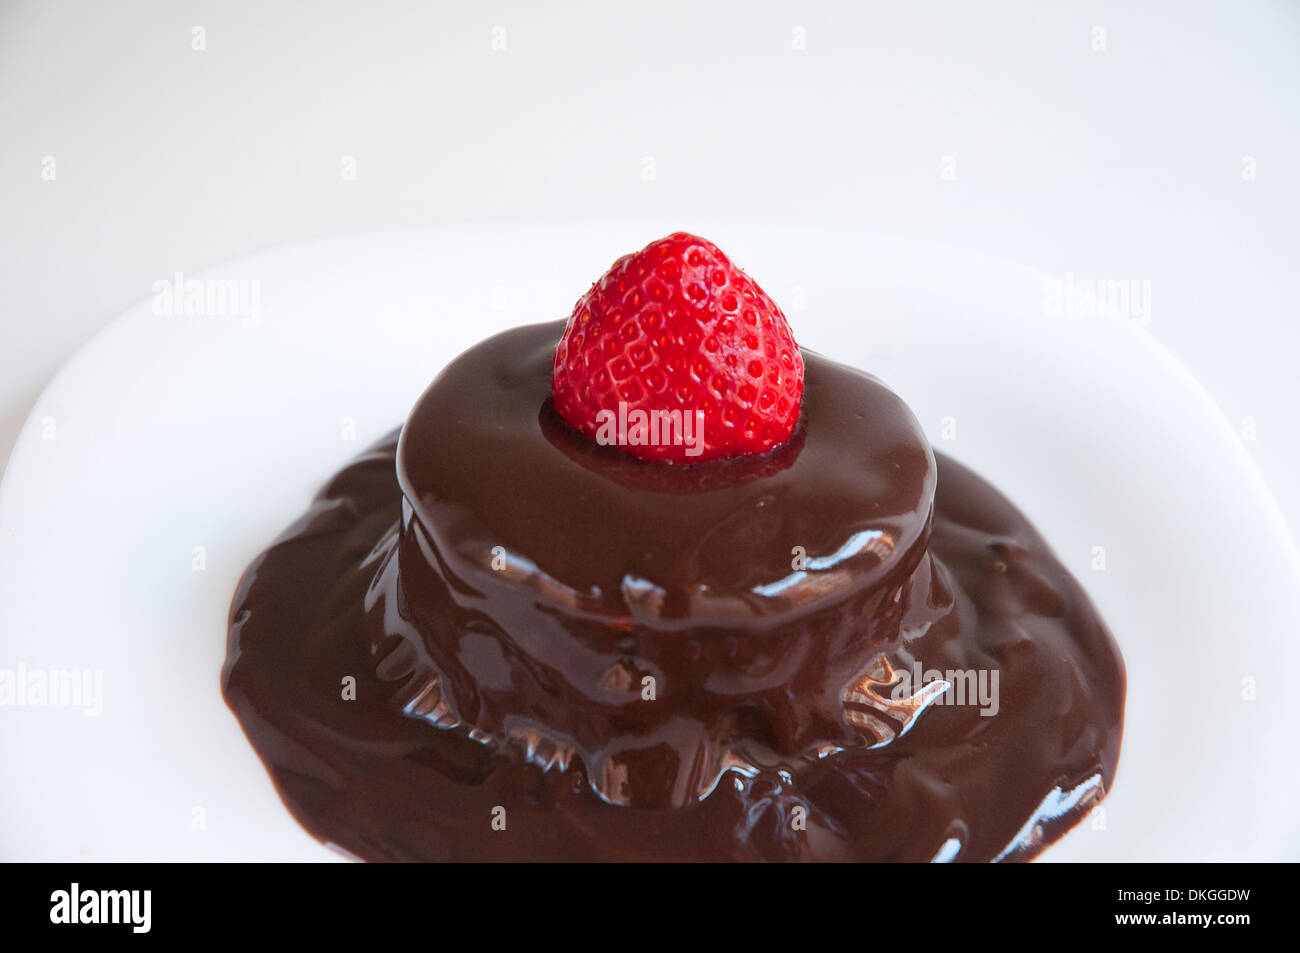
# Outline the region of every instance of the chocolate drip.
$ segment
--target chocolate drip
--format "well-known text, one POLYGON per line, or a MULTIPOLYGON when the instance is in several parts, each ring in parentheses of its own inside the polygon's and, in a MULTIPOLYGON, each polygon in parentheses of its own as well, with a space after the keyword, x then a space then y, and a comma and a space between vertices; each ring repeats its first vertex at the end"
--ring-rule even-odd
POLYGON ((876 379, 807 353, 805 407, 795 439, 768 454, 685 467, 642 463, 569 430, 548 405, 551 356, 562 322, 509 331, 465 352, 432 383, 403 428, 336 476, 298 523, 248 569, 233 602, 224 692, 291 810, 313 834, 365 859, 1020 859, 1030 857, 1092 807, 1110 786, 1118 756, 1124 691, 1123 661, 1091 603, 1021 514, 972 472, 933 453, 908 408, 876 379), (980 683, 996 696, 951 702, 980 683), (356 679, 355 701, 340 697, 344 677, 356 679), (952 674, 951 681, 916 679, 917 670, 952 674), (495 808, 505 808, 506 829, 493 829, 495 808))

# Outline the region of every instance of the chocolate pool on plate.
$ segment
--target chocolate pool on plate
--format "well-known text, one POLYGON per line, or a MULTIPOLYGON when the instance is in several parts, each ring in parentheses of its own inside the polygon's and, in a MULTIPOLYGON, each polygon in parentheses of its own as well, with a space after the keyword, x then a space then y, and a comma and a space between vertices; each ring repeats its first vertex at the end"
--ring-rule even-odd
POLYGON ((223 692, 292 814, 317 838, 363 860, 1028 860, 1087 814, 1112 786, 1120 745, 1125 683, 1121 655, 1093 605, 1024 516, 980 476, 932 450, 910 409, 875 377, 794 346, 781 311, 710 243, 681 232, 619 261, 563 321, 517 328, 472 347, 438 375, 400 428, 333 477, 306 513, 247 569, 233 601, 223 692), (679 409, 657 436, 636 423, 679 409))

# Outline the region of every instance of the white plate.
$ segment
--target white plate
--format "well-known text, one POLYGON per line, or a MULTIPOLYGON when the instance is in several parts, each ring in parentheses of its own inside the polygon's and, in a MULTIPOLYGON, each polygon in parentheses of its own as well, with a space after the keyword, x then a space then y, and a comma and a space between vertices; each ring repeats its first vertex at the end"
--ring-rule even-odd
MULTIPOLYGON (((613 260, 676 226, 628 225, 415 230, 330 240, 263 253, 211 270, 203 278, 258 282, 258 316, 157 314, 147 299, 94 338, 47 387, 20 437, 0 488, 0 671, 90 670, 103 673, 102 711, 34 704, 0 707, 5 784, 0 785, 0 857, 7 859, 326 859, 336 856, 304 833, 280 803, 263 768, 219 694, 229 600, 241 571, 341 464, 396 424, 442 363, 490 331, 560 317, 613 260)), ((1141 330, 1120 319, 1047 315, 1041 273, 952 247, 846 231, 681 224, 713 238, 785 305, 801 344, 883 376, 913 406, 938 448, 974 466, 1025 509, 1093 596, 1122 646, 1129 676, 1127 718, 1117 782, 1102 815, 1086 821, 1043 856, 1047 859, 1300 858, 1292 702, 1300 562, 1275 505, 1232 431, 1196 382, 1141 330), (1105 569, 1094 569, 1095 547, 1104 547, 1105 569)))

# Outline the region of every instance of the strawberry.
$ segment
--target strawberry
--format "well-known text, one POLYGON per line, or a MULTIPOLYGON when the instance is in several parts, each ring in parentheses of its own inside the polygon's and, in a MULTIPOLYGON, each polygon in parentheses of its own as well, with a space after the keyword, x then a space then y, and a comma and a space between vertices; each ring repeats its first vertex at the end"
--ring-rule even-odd
POLYGON ((621 258, 576 304, 555 353, 552 384, 555 409, 569 425, 601 443, 612 444, 642 460, 689 464, 768 451, 790 439, 799 416, 804 383, 804 361, 783 313, 761 288, 709 241, 680 231, 621 258))

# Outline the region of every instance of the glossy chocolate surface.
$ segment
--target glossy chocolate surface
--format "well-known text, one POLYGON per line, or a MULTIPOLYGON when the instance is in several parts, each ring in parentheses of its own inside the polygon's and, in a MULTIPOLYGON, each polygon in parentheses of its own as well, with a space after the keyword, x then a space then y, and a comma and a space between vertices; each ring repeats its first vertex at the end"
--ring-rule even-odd
POLYGON ((569 430, 549 406, 550 359, 563 322, 499 334, 453 361, 420 399, 403 428, 338 474, 303 517, 248 569, 233 602, 224 692, 294 815, 316 836, 364 859, 1027 859, 1074 823, 1108 791, 1118 758, 1124 693, 1123 662, 1090 601, 1019 512, 983 480, 950 459, 936 459, 909 409, 876 379, 808 353, 802 422, 792 441, 766 455, 683 467, 643 463, 569 430), (911 677, 918 669, 955 675, 932 685, 911 677))

